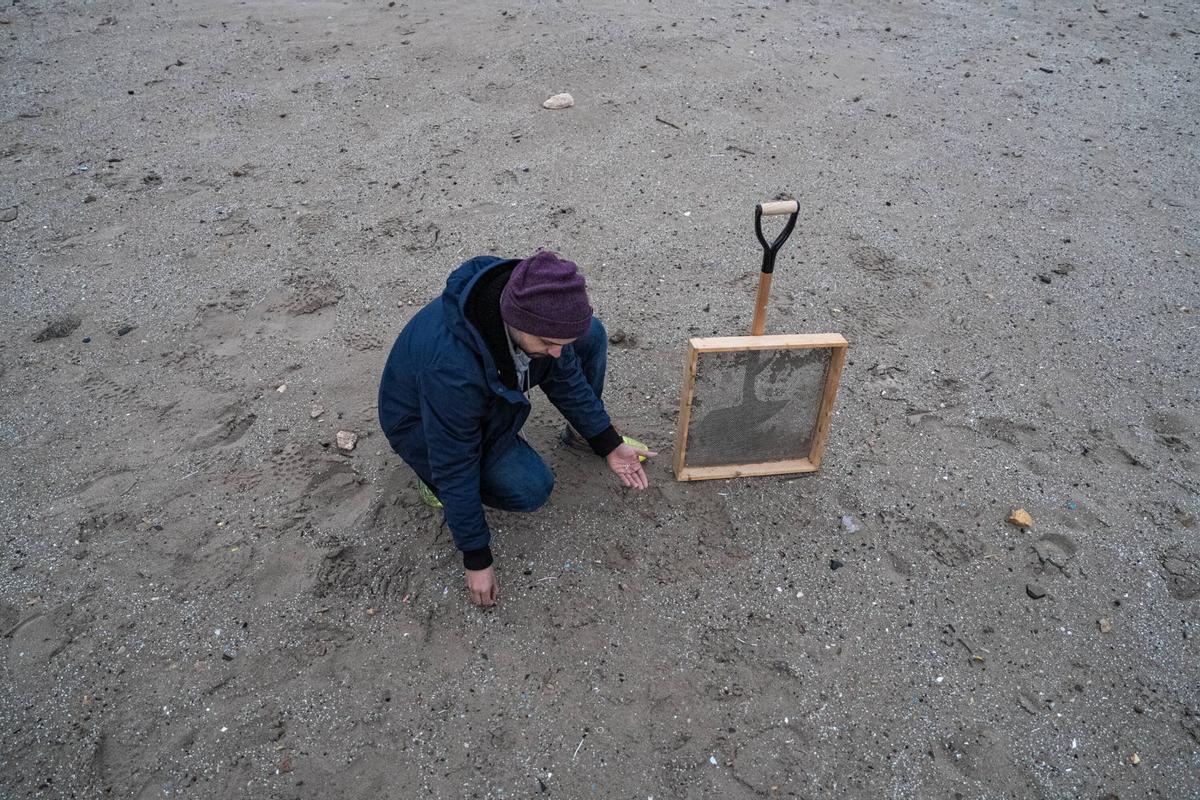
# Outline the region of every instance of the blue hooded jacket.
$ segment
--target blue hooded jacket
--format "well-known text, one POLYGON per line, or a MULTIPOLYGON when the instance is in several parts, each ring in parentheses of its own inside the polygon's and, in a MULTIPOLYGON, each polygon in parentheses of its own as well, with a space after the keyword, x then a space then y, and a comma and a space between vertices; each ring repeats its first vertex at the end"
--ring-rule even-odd
MULTIPOLYGON (((482 461, 498 456, 514 443, 531 410, 529 399, 520 391, 505 386, 483 336, 467 317, 467 302, 472 291, 487 271, 514 266, 518 261, 481 255, 462 264, 449 276, 443 294, 420 310, 401 331, 387 359, 380 386, 378 407, 381 426, 393 450, 428 484, 435 486, 457 548, 465 552, 489 547, 490 537, 481 497, 480 481, 482 461)), ((557 359, 534 359, 529 366, 529 386, 539 385, 575 430, 591 438, 611 427, 610 418, 585 377, 575 352, 568 346, 557 359)))

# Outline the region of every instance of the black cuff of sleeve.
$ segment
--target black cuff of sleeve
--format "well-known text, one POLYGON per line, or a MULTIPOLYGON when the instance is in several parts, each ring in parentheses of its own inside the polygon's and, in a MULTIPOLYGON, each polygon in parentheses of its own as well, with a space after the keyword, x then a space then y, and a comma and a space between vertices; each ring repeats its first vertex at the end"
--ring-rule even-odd
POLYGON ((588 443, 596 454, 602 457, 605 457, 623 443, 623 439, 611 424, 606 429, 595 435, 587 438, 588 443))
POLYGON ((493 564, 493 557, 489 546, 479 549, 467 551, 463 551, 463 563, 465 569, 475 571, 486 569, 493 564))

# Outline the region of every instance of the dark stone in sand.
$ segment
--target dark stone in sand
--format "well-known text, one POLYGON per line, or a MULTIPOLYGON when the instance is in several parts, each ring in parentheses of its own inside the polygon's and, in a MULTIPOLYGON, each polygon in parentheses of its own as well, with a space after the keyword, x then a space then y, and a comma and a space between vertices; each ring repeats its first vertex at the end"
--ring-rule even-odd
POLYGON ((1039 584, 1033 583, 1026 584, 1026 594, 1032 599, 1040 599, 1046 596, 1046 592, 1039 584))
POLYGON ((830 559, 830 569, 834 571, 844 566, 844 564, 842 561, 835 559, 830 559))
POLYGON ((116 330, 116 335, 119 337, 124 336, 136 329, 138 327, 135 325, 127 324, 123 325, 116 330))
POLYGON ((636 347, 638 340, 634 334, 628 333, 622 329, 617 329, 610 334, 609 341, 611 344, 618 345, 628 348, 636 347))
POLYGON ((68 336, 81 326, 82 322, 80 317, 73 315, 64 315, 53 320, 41 331, 32 338, 35 343, 39 343, 68 336))

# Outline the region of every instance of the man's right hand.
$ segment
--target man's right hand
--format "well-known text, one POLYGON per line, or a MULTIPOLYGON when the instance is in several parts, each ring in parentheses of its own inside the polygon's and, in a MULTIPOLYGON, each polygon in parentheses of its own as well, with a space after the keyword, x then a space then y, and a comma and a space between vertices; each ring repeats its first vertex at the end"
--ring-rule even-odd
POLYGON ((494 566, 490 566, 481 570, 465 570, 467 589, 471 602, 479 606, 489 607, 495 605, 498 595, 498 586, 495 576, 494 566))

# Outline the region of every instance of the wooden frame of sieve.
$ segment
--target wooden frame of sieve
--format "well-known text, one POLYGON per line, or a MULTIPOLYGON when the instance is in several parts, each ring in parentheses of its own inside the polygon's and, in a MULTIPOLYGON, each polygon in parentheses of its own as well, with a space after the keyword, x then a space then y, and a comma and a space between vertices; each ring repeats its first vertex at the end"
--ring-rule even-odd
POLYGON ((690 338, 681 399, 674 465, 677 479, 683 481, 803 473, 818 470, 829 432, 830 420, 848 345, 845 337, 835 333, 798 335, 759 335, 728 337, 690 338), (792 349, 829 349, 830 357, 826 370, 809 451, 805 457, 777 461, 696 467, 689 467, 686 462, 688 436, 699 356, 704 353, 764 350, 787 350, 792 349))

